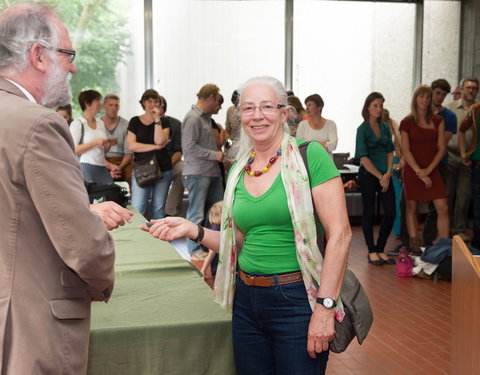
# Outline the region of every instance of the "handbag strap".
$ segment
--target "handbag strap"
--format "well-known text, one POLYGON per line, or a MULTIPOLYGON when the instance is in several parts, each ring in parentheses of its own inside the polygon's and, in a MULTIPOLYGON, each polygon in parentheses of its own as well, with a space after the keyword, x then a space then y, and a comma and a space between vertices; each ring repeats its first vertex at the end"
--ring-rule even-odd
MULTIPOLYGON (((319 224, 321 223, 318 216, 315 208, 315 204, 311 195, 316 226, 317 238, 317 245, 323 258, 325 255, 325 238, 324 234, 320 228, 321 228, 319 224)), ((298 146, 302 158, 306 168, 309 180, 310 180, 310 174, 308 164, 308 160, 306 152, 310 141, 302 143, 298 146)))
POLYGON ((81 139, 80 137, 79 145, 83 144, 85 130, 84 128, 84 124, 81 118, 79 118, 79 120, 81 124, 81 139))

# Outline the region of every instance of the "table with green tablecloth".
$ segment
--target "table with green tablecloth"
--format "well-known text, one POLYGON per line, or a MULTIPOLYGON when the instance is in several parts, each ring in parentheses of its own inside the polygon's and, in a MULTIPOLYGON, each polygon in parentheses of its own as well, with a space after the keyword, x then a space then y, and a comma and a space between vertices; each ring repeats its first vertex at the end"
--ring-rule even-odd
POLYGON ((212 292, 199 275, 195 267, 180 257, 170 244, 156 239, 137 228, 145 220, 137 213, 133 223, 112 231, 116 249, 116 278, 114 291, 108 303, 93 303, 89 355, 88 374, 130 374, 134 375, 149 374, 235 374, 234 366, 231 331, 231 315, 222 310, 212 299, 212 292))

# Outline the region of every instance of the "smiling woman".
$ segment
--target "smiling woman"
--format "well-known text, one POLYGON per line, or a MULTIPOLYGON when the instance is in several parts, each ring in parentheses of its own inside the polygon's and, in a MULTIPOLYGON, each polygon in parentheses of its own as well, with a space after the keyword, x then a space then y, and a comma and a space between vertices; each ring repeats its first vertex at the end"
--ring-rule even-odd
POLYGON ((238 110, 241 122, 242 146, 237 162, 231 168, 224 198, 220 233, 199 226, 182 218, 168 218, 155 222, 151 228, 143 227, 157 238, 170 241, 182 237, 188 237, 217 252, 220 260, 214 287, 215 300, 224 308, 233 309, 233 341, 237 374, 265 373, 314 375, 325 373, 329 344, 334 334, 334 319, 342 320, 344 307, 338 298, 345 268, 351 236, 342 184, 339 174, 324 148, 316 142, 307 146, 308 173, 299 151, 297 140, 289 135, 287 120, 290 112, 284 87, 278 80, 270 77, 257 77, 248 81, 239 89, 240 99, 238 110), (320 255, 316 240, 316 228, 313 213, 314 208, 329 238, 324 259, 320 255))
POLYGON ((166 149, 170 133, 171 127, 168 118, 163 115, 165 107, 165 103, 161 103, 162 99, 156 90, 148 89, 143 94, 140 100, 140 104, 144 111, 143 115, 135 116, 130 120, 128 128, 128 149, 134 153, 134 170, 132 176, 132 204, 142 215, 146 216, 150 197, 152 206, 151 213, 151 219, 160 219, 166 216, 164 210, 168 189, 173 178, 171 159, 166 149), (161 178, 146 185, 140 185, 135 176, 135 162, 145 162, 154 158, 163 175, 161 178))
POLYGON ((449 238, 449 225, 448 210, 445 187, 439 171, 438 166, 446 151, 445 138, 445 127, 443 117, 433 114, 432 99, 432 90, 430 86, 422 85, 414 91, 411 107, 411 113, 403 119, 400 125, 402 149, 406 162, 403 173, 405 196, 407 201, 406 210, 406 222, 410 240, 410 248, 418 253, 423 241, 417 237, 418 220, 416 210, 418 201, 433 201, 437 215, 437 225, 438 237, 449 238))

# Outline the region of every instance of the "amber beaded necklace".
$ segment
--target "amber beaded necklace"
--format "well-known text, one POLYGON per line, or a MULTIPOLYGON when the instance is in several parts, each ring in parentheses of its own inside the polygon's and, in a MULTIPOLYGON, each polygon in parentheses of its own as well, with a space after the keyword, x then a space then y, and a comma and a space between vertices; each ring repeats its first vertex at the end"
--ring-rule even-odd
POLYGON ((270 158, 268 163, 262 170, 258 171, 259 170, 253 171, 251 169, 251 165, 254 161, 256 156, 256 152, 252 152, 249 158, 246 163, 245 167, 245 171, 248 175, 252 176, 257 177, 269 171, 270 167, 275 163, 279 156, 281 156, 282 152, 280 147, 276 154, 270 158))

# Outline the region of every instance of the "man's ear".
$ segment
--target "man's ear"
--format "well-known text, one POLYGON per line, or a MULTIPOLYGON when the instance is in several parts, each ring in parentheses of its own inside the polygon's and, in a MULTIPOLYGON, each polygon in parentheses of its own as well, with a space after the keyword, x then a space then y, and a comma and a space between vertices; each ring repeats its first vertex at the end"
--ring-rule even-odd
POLYGON ((31 66, 35 69, 40 71, 41 72, 46 72, 47 70, 48 64, 50 63, 49 59, 46 54, 45 48, 40 45, 41 44, 35 43, 29 51, 29 55, 28 56, 30 60, 31 64, 31 66))

